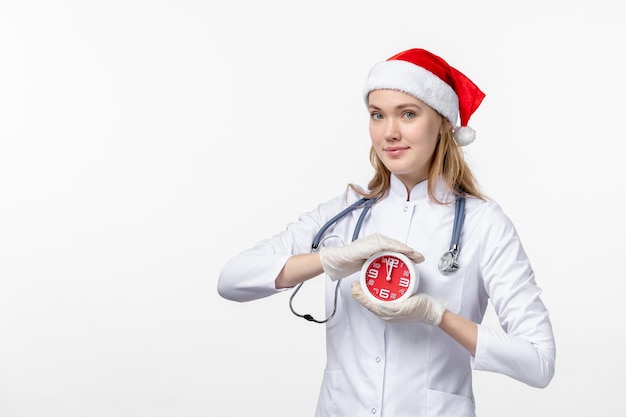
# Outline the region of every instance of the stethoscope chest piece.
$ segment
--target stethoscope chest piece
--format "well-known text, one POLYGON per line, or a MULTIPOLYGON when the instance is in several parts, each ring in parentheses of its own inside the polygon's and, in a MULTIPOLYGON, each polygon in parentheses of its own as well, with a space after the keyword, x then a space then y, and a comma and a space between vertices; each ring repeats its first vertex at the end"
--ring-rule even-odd
POLYGON ((439 260, 438 265, 439 270, 442 274, 454 272, 459 268, 457 261, 458 251, 455 249, 451 249, 443 254, 439 260))

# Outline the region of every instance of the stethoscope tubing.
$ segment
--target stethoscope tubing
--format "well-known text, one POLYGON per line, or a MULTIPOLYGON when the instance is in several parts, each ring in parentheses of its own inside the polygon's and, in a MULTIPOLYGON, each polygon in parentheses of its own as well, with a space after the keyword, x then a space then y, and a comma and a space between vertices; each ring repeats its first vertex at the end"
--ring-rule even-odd
POLYGON ((465 216, 465 197, 459 195, 455 202, 455 213, 453 226, 453 230, 450 247, 450 251, 454 248, 458 249, 460 240, 460 236, 465 216))
MULTIPOLYGON (((355 226, 352 238, 354 242, 358 237, 361 227, 366 215, 376 201, 378 199, 369 199, 364 197, 343 210, 324 224, 313 239, 312 248, 312 253, 318 250, 322 238, 327 229, 339 220, 354 210, 362 206, 363 210, 360 215, 355 226)), ((289 300, 289 305, 290 309, 294 315, 301 317, 309 321, 322 324, 327 322, 335 315, 336 311, 338 296, 338 292, 341 280, 340 278, 336 283, 334 293, 333 311, 325 320, 318 320, 309 314, 298 314, 293 307, 293 299, 300 289, 304 282, 299 283, 294 289, 289 300)))

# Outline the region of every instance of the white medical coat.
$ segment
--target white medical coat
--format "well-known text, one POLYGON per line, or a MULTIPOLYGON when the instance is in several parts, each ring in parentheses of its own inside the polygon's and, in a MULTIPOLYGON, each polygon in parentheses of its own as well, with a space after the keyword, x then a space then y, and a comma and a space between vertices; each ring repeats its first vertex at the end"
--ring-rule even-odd
MULTIPOLYGON (((475 358, 440 329, 419 323, 387 323, 360 305, 351 295, 351 282, 358 279, 358 273, 341 280, 336 316, 326 324, 327 360, 315 417, 373 416, 377 417, 476 416, 472 388, 472 369, 501 373, 535 387, 545 387, 553 377, 555 361, 555 344, 548 312, 540 297, 541 291, 536 284, 533 270, 512 223, 495 202, 468 198, 466 202, 466 214, 460 242, 459 270, 444 276, 437 269, 438 260, 450 245, 454 215, 454 200, 442 181, 437 184, 437 194, 452 202, 446 206, 429 201, 426 181, 414 186, 408 202, 405 186, 393 175, 389 195, 373 206, 362 226, 360 237, 377 232, 403 242, 422 253, 426 261, 417 265, 420 280, 418 291, 449 302, 447 309, 480 324, 490 299, 503 329, 495 329, 479 324, 475 358)), ((300 216, 298 221, 287 226, 285 230, 234 257, 223 268, 218 281, 218 292, 225 298, 238 301, 249 301, 277 293, 274 280, 292 254, 309 253, 314 236, 327 221, 361 196, 349 191, 300 216)), ((333 247, 350 243, 360 210, 356 210, 328 229, 326 244, 333 247)), ((326 278, 326 313, 331 313, 335 284, 326 278)))

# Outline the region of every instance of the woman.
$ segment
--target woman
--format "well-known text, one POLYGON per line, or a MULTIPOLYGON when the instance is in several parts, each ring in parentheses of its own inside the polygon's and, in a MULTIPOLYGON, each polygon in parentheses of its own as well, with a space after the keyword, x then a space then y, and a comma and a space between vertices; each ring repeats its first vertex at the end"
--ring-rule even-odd
POLYGON ((555 345, 551 324, 529 261, 512 222, 496 203, 482 195, 459 147, 474 141, 474 131, 466 124, 485 96, 473 82, 438 56, 422 49, 410 49, 374 66, 368 76, 363 94, 370 114, 371 161, 376 171, 366 190, 351 184, 346 193, 317 206, 283 231, 236 256, 224 266, 217 286, 221 297, 244 302, 278 293, 322 274, 327 282, 327 314, 333 310, 335 285, 339 285, 336 313, 326 324, 327 362, 315 416, 319 417, 368 415, 401 416, 475 416, 472 386, 472 369, 502 373, 533 387, 546 387, 554 375, 555 345), (418 293, 400 301, 377 303, 364 295, 358 273, 366 259, 380 251, 400 252, 415 262, 419 277, 418 293), (439 257, 449 249, 457 196, 465 196, 465 219, 461 234, 456 271, 442 273, 438 268, 439 257), (326 230, 321 250, 311 253, 311 244, 318 231, 330 219, 363 196, 374 200, 356 239, 352 235, 359 218, 359 209, 351 212, 326 230), (503 329, 495 329, 480 325, 490 299, 503 329))

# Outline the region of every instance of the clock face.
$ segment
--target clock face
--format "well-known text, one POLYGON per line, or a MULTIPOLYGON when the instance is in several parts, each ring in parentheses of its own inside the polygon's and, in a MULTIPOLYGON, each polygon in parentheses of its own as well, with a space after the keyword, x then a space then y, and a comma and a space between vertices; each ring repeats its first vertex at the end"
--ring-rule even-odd
POLYGON ((413 262, 403 254, 394 252, 380 252, 370 257, 362 266, 360 279, 361 285, 366 295, 371 299, 375 301, 387 301, 402 300, 414 294, 417 289, 418 281, 418 275, 413 262))

